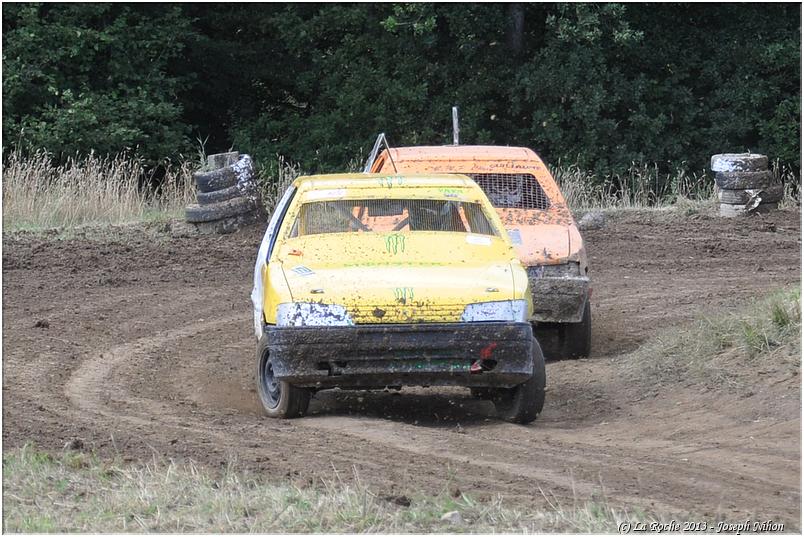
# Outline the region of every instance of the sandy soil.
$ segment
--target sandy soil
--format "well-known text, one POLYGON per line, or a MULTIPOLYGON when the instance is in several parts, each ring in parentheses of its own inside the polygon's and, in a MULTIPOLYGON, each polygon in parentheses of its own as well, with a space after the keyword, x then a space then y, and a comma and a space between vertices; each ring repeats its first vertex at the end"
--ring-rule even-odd
POLYGON ((222 237, 180 237, 165 229, 119 229, 100 237, 91 234, 68 239, 28 234, 5 235, 3 241, 3 443, 6 448, 32 443, 58 450, 73 438, 81 438, 86 449, 119 454, 126 460, 149 459, 153 453, 218 466, 231 461, 274 478, 302 485, 356 476, 381 492, 391 494, 435 493, 454 487, 481 499, 501 494, 511 503, 537 507, 549 500, 563 505, 593 497, 667 512, 689 512, 732 520, 765 517, 800 528, 800 378, 758 380, 750 393, 708 390, 694 385, 642 386, 623 381, 619 365, 629 352, 662 329, 690 321, 704 309, 734 306, 765 291, 801 282, 801 213, 788 211, 736 221, 701 215, 683 217, 664 212, 620 214, 605 229, 585 233, 594 283, 593 306, 594 341, 592 359, 548 363, 548 393, 544 415, 526 427, 495 420, 491 403, 473 399, 465 389, 404 389, 402 393, 330 391, 315 396, 309 418, 280 422, 262 417, 254 388, 254 346, 249 298, 253 260, 264 229, 256 227, 222 237))

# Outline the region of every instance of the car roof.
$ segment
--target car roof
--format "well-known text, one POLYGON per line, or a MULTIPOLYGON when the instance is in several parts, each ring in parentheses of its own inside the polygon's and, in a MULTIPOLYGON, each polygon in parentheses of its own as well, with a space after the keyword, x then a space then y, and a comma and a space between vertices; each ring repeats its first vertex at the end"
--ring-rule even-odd
POLYGON ((534 151, 528 148, 520 147, 481 145, 445 145, 441 146, 419 146, 390 148, 389 152, 393 160, 425 160, 429 161, 444 160, 537 160, 541 161, 534 151))
POLYGON ((381 182, 385 180, 395 181, 399 179, 404 179, 404 186, 415 187, 450 187, 479 188, 473 180, 465 175, 455 174, 435 174, 431 173, 415 174, 359 173, 343 173, 339 174, 324 174, 298 177, 293 184, 299 190, 310 190, 340 188, 367 188, 384 186, 381 182))

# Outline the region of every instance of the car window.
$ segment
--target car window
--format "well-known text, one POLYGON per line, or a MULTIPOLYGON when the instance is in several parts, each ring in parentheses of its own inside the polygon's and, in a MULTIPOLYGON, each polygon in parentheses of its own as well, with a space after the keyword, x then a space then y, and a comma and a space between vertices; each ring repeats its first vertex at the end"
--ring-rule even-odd
POLYGON ((501 208, 535 209, 544 210, 550 207, 550 200, 536 178, 531 174, 472 173, 467 173, 484 191, 494 207, 501 208))
POLYGON ((368 233, 435 231, 470 233, 497 236, 493 226, 479 203, 439 199, 366 199, 364 200, 339 200, 307 202, 302 205, 291 232, 290 237, 306 235, 349 232, 368 233))

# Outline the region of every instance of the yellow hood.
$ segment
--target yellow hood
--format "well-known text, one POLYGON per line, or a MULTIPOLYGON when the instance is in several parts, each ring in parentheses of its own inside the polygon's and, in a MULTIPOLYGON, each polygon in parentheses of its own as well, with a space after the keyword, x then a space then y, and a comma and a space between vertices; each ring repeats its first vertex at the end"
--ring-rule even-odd
POLYGON ((472 303, 518 299, 527 297, 522 278, 514 278, 514 270, 522 270, 512 248, 500 238, 473 234, 437 232, 416 232, 412 233, 346 233, 313 235, 290 239, 281 246, 280 257, 285 277, 294 301, 339 304, 345 307, 355 323, 432 322, 458 322, 466 305, 472 303))

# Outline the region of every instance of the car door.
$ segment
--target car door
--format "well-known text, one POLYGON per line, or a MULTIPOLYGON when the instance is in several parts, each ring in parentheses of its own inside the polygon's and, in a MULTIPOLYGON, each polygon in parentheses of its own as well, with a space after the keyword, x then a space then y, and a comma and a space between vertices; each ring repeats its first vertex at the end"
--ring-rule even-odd
POLYGON ((258 252, 254 270, 254 280, 251 298, 253 304, 254 322, 255 333, 258 340, 262 337, 263 329, 263 300, 264 292, 263 269, 268 263, 272 253, 281 224, 296 191, 295 186, 290 186, 277 204, 269 222, 258 252))

